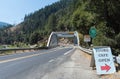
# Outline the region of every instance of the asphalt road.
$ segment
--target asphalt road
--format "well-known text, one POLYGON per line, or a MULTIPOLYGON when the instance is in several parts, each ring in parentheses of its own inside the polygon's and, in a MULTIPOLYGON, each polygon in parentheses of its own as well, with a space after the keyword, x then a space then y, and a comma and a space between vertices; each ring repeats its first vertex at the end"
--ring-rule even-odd
POLYGON ((71 51, 75 50, 74 49, 70 47, 71 48, 58 48, 60 47, 46 50, 41 50, 34 52, 23 53, 10 55, 2 56, 0 56, 0 79, 41 79, 44 74, 49 73, 54 68, 58 66, 68 58, 69 58, 69 57, 72 53, 71 51))

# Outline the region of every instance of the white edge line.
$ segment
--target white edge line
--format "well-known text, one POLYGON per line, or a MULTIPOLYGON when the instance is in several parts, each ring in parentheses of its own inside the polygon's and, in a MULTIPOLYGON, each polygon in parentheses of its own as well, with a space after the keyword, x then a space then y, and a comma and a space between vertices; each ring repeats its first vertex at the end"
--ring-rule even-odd
POLYGON ((67 51, 69 52, 64 53, 64 55, 66 55, 72 52, 75 48, 72 48, 74 49, 67 51))
POLYGON ((48 61, 50 63, 54 61, 54 59, 52 59, 48 61))

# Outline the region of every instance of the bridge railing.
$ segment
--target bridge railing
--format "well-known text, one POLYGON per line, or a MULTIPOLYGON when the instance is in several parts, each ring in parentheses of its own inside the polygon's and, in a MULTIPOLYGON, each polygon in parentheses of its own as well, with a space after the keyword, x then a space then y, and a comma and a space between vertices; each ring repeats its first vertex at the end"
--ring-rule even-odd
POLYGON ((5 49, 7 48, 1 49, 0 50, 0 51, 4 51, 15 50, 30 50, 34 49, 32 50, 43 49, 48 49, 48 47, 38 47, 36 48, 11 48, 5 49))

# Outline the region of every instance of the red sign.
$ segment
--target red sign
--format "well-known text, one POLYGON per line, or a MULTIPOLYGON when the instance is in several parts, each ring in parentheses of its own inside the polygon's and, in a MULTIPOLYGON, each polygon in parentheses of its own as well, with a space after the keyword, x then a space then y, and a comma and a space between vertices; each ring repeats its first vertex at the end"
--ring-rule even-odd
POLYGON ((105 64, 105 66, 101 66, 101 70, 106 70, 107 73, 111 68, 109 65, 105 64))

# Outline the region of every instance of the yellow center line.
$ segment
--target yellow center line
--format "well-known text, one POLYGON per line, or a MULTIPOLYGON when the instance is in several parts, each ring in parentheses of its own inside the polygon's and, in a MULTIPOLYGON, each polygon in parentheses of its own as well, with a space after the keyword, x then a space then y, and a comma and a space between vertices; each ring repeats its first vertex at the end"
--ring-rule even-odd
POLYGON ((9 59, 1 61, 0 62, 0 63, 4 63, 17 60, 28 58, 35 56, 41 55, 39 54, 34 54, 32 55, 26 56, 17 58, 9 59))
POLYGON ((5 60, 1 60, 0 63, 1 65, 1 63, 5 63, 13 61, 19 60, 32 57, 37 56, 42 54, 46 54, 49 53, 62 49, 61 47, 60 49, 49 51, 51 52, 47 52, 35 54, 30 55, 17 58, 14 58, 5 60))

